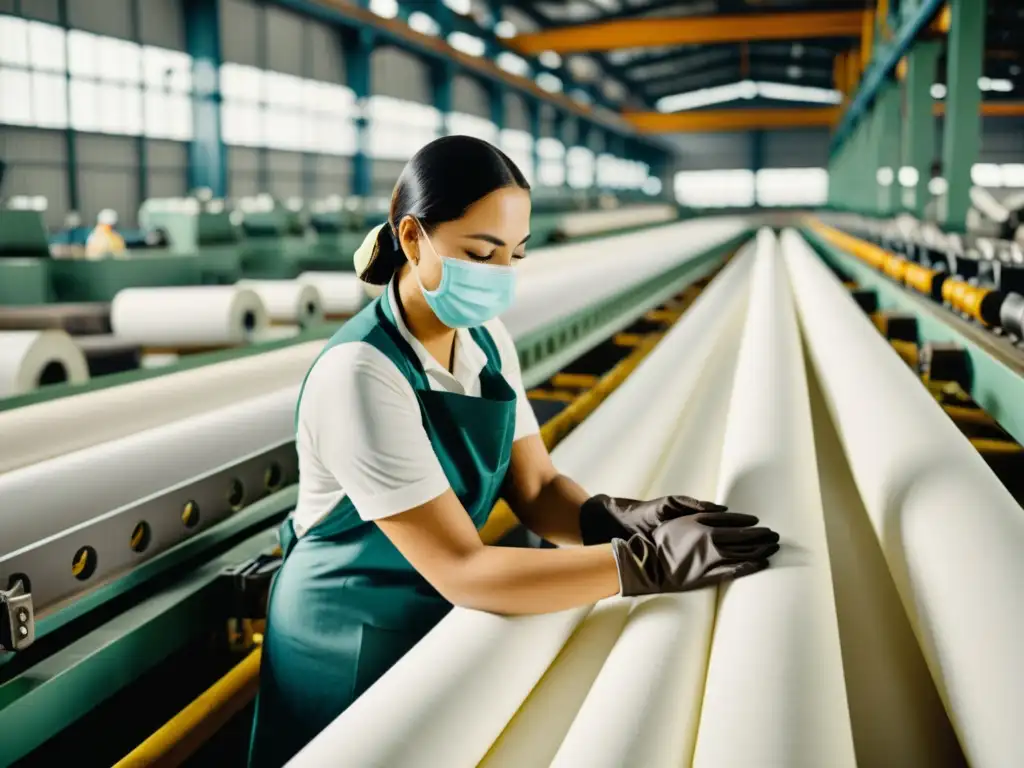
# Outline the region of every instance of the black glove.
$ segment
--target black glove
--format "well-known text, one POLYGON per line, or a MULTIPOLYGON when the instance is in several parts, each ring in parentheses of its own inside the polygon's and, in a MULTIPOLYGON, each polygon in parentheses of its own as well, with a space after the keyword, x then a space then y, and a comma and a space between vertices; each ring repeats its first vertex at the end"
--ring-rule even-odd
POLYGON ((626 540, 617 537, 611 541, 618 568, 622 597, 694 590, 751 574, 767 567, 769 558, 779 550, 779 535, 765 527, 752 527, 759 521, 753 516, 723 512, 708 512, 670 520, 656 528, 650 538, 638 533, 626 540))
POLYGON ((727 507, 711 502, 701 501, 682 495, 668 496, 646 501, 610 497, 606 495, 597 495, 585 501, 580 510, 580 528, 583 545, 605 544, 616 538, 627 540, 638 533, 650 538, 657 526, 669 520, 699 513, 726 513, 727 507))

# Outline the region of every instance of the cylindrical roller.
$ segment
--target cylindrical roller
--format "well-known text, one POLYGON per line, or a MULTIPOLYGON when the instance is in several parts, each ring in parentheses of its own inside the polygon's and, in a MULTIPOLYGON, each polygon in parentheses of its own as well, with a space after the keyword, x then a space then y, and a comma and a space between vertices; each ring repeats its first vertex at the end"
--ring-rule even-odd
POLYGON ((355 274, 342 272, 304 272, 299 275, 296 281, 301 284, 313 286, 320 294, 324 316, 331 318, 339 318, 351 316, 357 313, 368 300, 364 285, 355 274))
POLYGON ((243 280, 236 284, 239 288, 251 290, 257 294, 265 307, 270 322, 276 324, 297 325, 304 328, 321 323, 325 317, 319 290, 313 285, 296 280, 243 280))
POLYGON ((591 211, 568 213, 562 216, 557 228, 558 232, 567 237, 579 237, 598 234, 615 230, 669 221, 678 217, 676 206, 655 204, 631 206, 613 210, 591 211))
MULTIPOLYGON (((297 768, 338 764, 403 766, 452 766, 477 765, 590 609, 582 608, 555 614, 505 618, 457 608, 288 764, 297 768), (381 738, 378 726, 386 717, 388 738, 381 738)), ((680 412, 724 324, 722 310, 745 281, 746 272, 738 262, 723 272, 628 379, 595 412, 554 449, 553 456, 559 469, 591 488, 617 493, 642 494, 675 422, 650 407, 654 401, 680 412), (656 432, 653 436, 638 428, 641 422, 656 432), (687 377, 678 377, 683 360, 687 377)))
POLYGON ((990 327, 999 323, 999 312, 1005 295, 989 287, 975 286, 970 286, 963 292, 962 304, 961 308, 966 314, 986 327, 990 327))
MULTIPOLYGON (((45 385, 61 383, 81 383, 89 379, 88 364, 82 352, 66 332, 55 330, 40 331, 0 331, 0 397, 7 397, 26 393, 45 385)), ((22 450, 16 442, 9 442, 7 433, 3 433, 5 444, 9 444, 12 450, 22 450)))
POLYGON ((1024 606, 1020 592, 1024 579, 1024 513, 982 458, 915 377, 890 350, 796 233, 787 233, 786 258, 810 356, 857 485, 906 610, 969 761, 976 768, 1007 768, 1024 764, 1024 741, 1020 737, 1019 697, 1024 688, 1024 657, 1019 646, 1024 632, 1024 606))
POLYGON ((116 336, 144 346, 174 348, 207 347, 242 344, 266 327, 268 321, 265 307, 255 292, 230 286, 177 286, 171 287, 124 288, 115 295, 111 309, 111 325, 116 336))
POLYGON ((908 262, 904 259, 895 255, 889 255, 885 262, 885 272, 889 277, 898 282, 903 282, 907 270, 908 262))
POLYGON ((800 337, 789 285, 773 232, 760 231, 748 312, 738 359, 720 467, 718 499, 734 510, 753 514, 782 535, 783 547, 767 570, 721 587, 693 764, 694 768, 719 768, 723 766, 785 766, 789 768, 854 767, 855 763, 825 528, 814 455, 814 444, 800 337))
POLYGON ((1024 296, 1017 293, 1010 293, 1005 298, 1000 308, 1000 326, 1005 330, 1013 334, 1019 338, 1024 337, 1024 296))
MULTIPOLYGON (((706 674, 706 667, 716 603, 716 591, 709 589, 676 595, 660 595, 636 601, 623 629, 575 717, 551 764, 552 768, 619 768, 624 765, 648 768, 677 768, 688 763, 693 751, 706 674)), ((721 449, 746 301, 739 303, 731 328, 726 331, 682 417, 656 479, 648 491, 648 497, 684 493, 700 498, 714 497, 721 449)))
POLYGON ((136 382, 0 412, 0 475, 18 468, 213 410, 299 384, 309 367, 323 348, 323 341, 312 341, 282 349, 169 374, 136 382))
POLYGON ((0 555, 33 543, 223 465, 286 441, 294 436, 294 414, 298 385, 267 395, 79 451, 0 475, 0 533, 0 555))

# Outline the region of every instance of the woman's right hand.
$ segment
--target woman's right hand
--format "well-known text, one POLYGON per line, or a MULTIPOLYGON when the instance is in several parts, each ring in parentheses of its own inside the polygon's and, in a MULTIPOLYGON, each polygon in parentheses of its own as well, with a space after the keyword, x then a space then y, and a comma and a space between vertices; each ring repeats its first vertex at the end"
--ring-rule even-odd
POLYGON ((622 597, 695 590, 754 573, 767 567, 769 558, 779 550, 779 535, 767 527, 755 527, 759 519, 750 515, 715 511, 672 519, 660 525, 648 536, 638 534, 627 539, 613 539, 612 546, 618 569, 622 597))

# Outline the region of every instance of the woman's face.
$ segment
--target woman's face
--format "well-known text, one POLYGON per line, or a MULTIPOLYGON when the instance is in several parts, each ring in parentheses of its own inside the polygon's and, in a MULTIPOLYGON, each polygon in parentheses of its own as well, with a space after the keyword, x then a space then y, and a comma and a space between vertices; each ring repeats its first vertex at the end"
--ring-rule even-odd
POLYGON ((441 256, 472 262, 507 266, 525 256, 526 243, 529 237, 531 205, 529 192, 516 187, 507 187, 495 191, 470 206, 461 218, 438 225, 429 236, 429 242, 415 222, 409 217, 400 224, 400 236, 404 251, 417 266, 420 280, 426 290, 435 290, 440 283, 442 272, 441 256))

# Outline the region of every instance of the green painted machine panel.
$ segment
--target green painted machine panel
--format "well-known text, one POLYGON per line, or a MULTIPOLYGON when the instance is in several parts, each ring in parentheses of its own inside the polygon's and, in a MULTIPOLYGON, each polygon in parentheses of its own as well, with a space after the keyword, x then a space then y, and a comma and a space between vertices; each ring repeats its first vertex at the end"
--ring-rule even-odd
POLYGON ((32 305, 48 303, 51 299, 49 259, 39 258, 0 258, 0 306, 9 305, 32 305))
POLYGON ((976 402, 1019 442, 1024 443, 1024 368, 1015 368, 994 356, 996 339, 980 328, 959 318, 929 299, 913 294, 849 254, 826 242, 809 230, 804 230, 803 234, 825 260, 840 272, 850 276, 861 286, 876 290, 880 309, 904 312, 916 315, 920 342, 953 343, 965 349, 971 368, 971 395, 976 402))
POLYGON ((167 255, 134 256, 127 258, 108 258, 99 260, 55 259, 50 262, 51 284, 55 300, 65 302, 109 302, 122 288, 133 287, 196 285, 202 283, 202 262, 195 256, 167 255))

